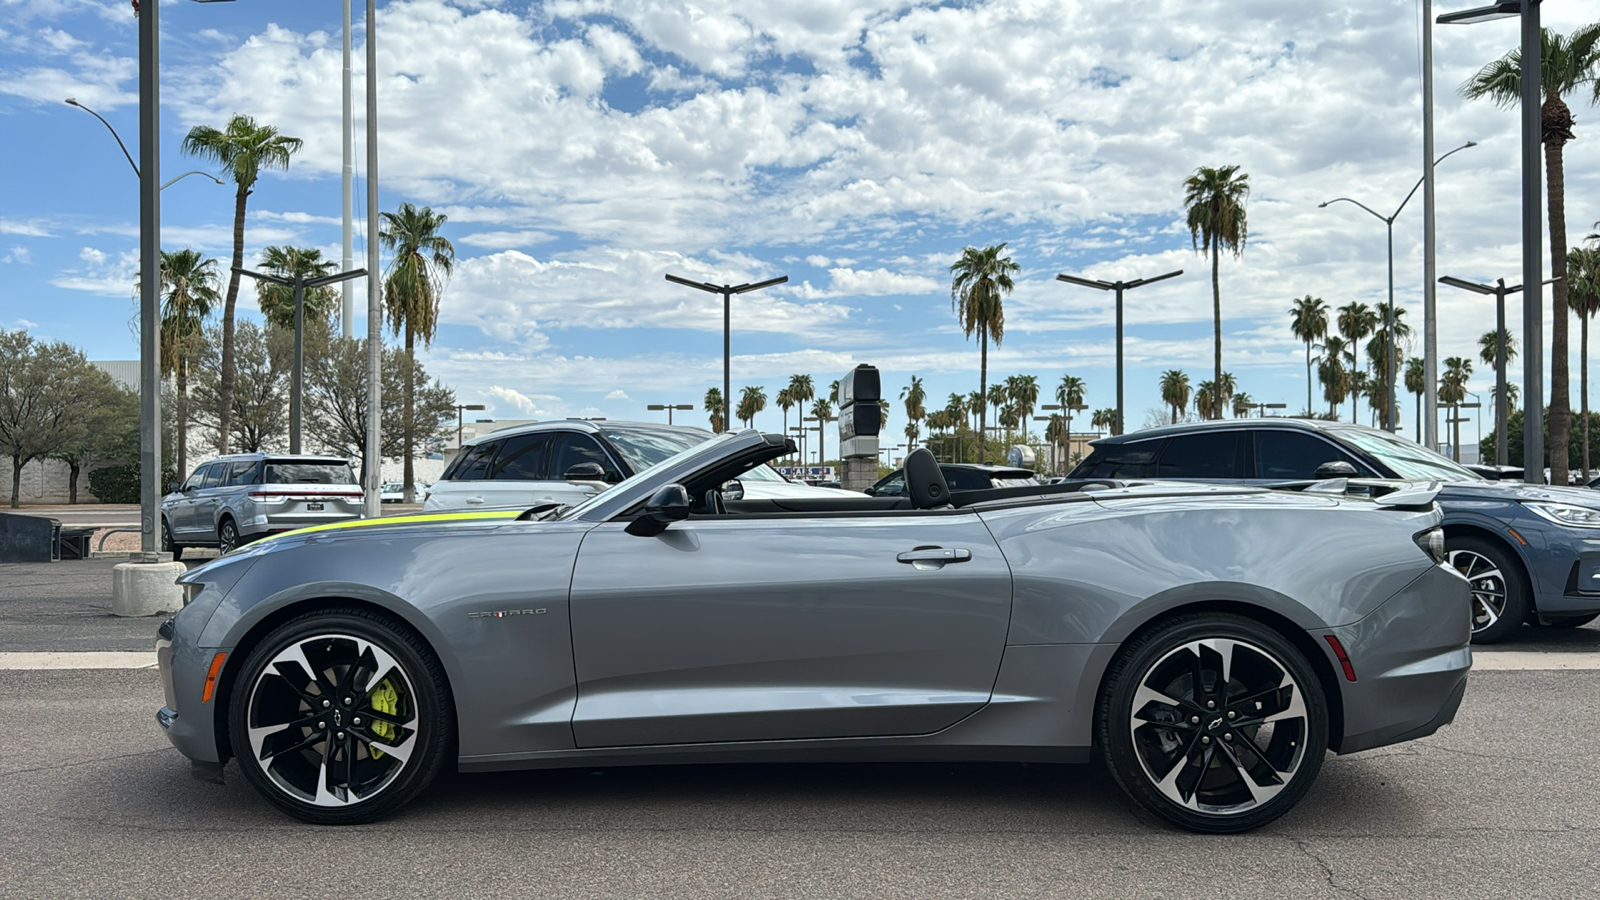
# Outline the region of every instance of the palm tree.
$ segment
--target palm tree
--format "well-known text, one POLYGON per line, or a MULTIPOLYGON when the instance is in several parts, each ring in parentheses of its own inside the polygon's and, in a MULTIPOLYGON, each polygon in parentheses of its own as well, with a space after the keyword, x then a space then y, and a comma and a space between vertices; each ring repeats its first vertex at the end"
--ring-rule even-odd
POLYGON ((1242 392, 1233 396, 1232 403, 1233 415, 1237 418, 1242 418, 1247 417, 1256 404, 1253 399, 1247 392, 1242 392))
POLYGON ((1031 375, 1019 375, 1007 378, 1007 388, 1012 404, 1016 407, 1021 426, 1023 444, 1028 443, 1027 423, 1036 409, 1039 395, 1039 386, 1037 376, 1031 375))
POLYGON ((1210 380, 1200 381, 1195 390, 1194 397, 1194 403, 1197 414, 1203 419, 1222 418, 1217 408, 1221 405, 1215 402, 1214 382, 1210 380))
POLYGON ((1425 438, 1420 421, 1423 405, 1422 399, 1426 388, 1425 360, 1414 357, 1406 361, 1404 373, 1405 389, 1417 397, 1416 412, 1417 442, 1422 443, 1425 438))
MULTIPOLYGON (((1001 256, 1006 246, 1005 242, 980 249, 971 246, 964 248, 961 258, 950 266, 952 304, 965 335, 970 339, 976 332, 981 346, 979 392, 988 397, 987 370, 988 343, 992 339, 996 347, 1001 345, 1004 335, 1004 317, 1003 300, 1014 288, 1013 275, 1021 271, 1009 256, 1001 256)), ((986 434, 985 411, 980 407, 978 440, 980 460, 985 458, 986 434)))
POLYGON ((966 410, 969 421, 969 427, 975 427, 976 419, 981 416, 982 410, 984 403, 984 397, 981 392, 974 390, 967 394, 966 410))
POLYGON ((914 448, 920 435, 920 430, 916 421, 909 421, 905 427, 904 433, 908 441, 908 448, 914 448))
MULTIPOLYGON (((1379 302, 1375 311, 1377 325, 1365 349, 1369 367, 1381 384, 1386 386, 1390 382, 1389 357, 1389 331, 1392 325, 1395 340, 1394 359, 1395 368, 1394 377, 1398 378, 1405 359, 1405 351, 1410 346, 1411 328, 1404 320, 1406 308, 1397 306, 1392 309, 1389 302, 1379 302)), ((1375 408, 1380 414, 1384 427, 1388 426, 1391 413, 1396 411, 1391 403, 1389 407, 1375 408)), ((1383 390, 1384 395, 1388 397, 1388 390, 1383 390)))
POLYGON ((1469 359, 1461 357, 1451 357, 1445 360, 1446 370, 1441 376, 1438 391, 1438 401, 1451 407, 1451 418, 1454 429, 1452 443, 1452 457, 1455 461, 1460 462, 1460 420, 1458 405, 1465 400, 1466 386, 1472 373, 1472 365, 1469 359))
POLYGON ((1064 417, 1059 413, 1052 412, 1046 425, 1045 438, 1050 444, 1055 454, 1052 467, 1052 473, 1056 475, 1062 475, 1066 472, 1067 460, 1057 451, 1062 447, 1068 444, 1069 438, 1064 417))
POLYGON ((1311 347, 1313 343, 1327 337, 1328 309, 1322 298, 1315 298, 1308 294, 1304 298, 1295 300, 1290 312, 1291 316, 1291 329, 1296 338, 1302 340, 1306 346, 1306 360, 1308 400, 1306 409, 1309 413, 1312 406, 1312 370, 1311 347))
MULTIPOLYGON (((419 209, 409 202, 402 202, 396 213, 380 212, 383 225, 379 235, 381 245, 392 254, 384 285, 385 312, 393 333, 404 336, 404 348, 407 360, 413 360, 415 339, 420 337, 425 347, 430 345, 438 327, 439 304, 445 284, 453 269, 455 255, 452 243, 440 234, 448 216, 425 207, 419 209)), ((405 503, 413 502, 415 493, 413 463, 416 436, 414 432, 415 367, 408 363, 404 389, 403 462, 403 494, 405 503)))
POLYGON ((1222 341, 1219 274, 1220 251, 1227 249, 1237 258, 1241 255, 1247 236, 1246 202, 1249 194, 1249 176, 1239 172, 1239 166, 1225 166, 1217 168, 1199 167, 1185 182, 1184 204, 1193 248, 1211 257, 1214 307, 1214 382, 1220 384, 1222 380, 1222 341))
MULTIPOLYGON (((1567 255, 1564 192, 1563 145, 1574 138, 1573 117, 1563 97, 1587 83, 1595 86, 1591 101, 1600 103, 1600 82, 1596 82, 1596 70, 1600 63, 1600 23, 1583 26, 1567 36, 1542 28, 1540 62, 1542 91, 1545 98, 1541 107, 1542 141, 1545 151, 1551 270, 1554 279, 1552 311, 1549 416, 1549 459, 1568 460, 1571 424, 1570 415, 1568 309, 1567 255)), ((1461 86, 1460 92, 1469 99, 1488 98, 1503 108, 1516 108, 1521 98, 1521 50, 1514 50, 1487 65, 1461 86)), ((1568 467, 1564 464, 1551 466, 1552 484, 1567 485, 1568 467)))
POLYGON ((1600 311, 1600 247, 1588 247, 1571 250, 1567 258, 1568 274, 1567 287, 1569 303, 1578 316, 1580 328, 1580 420, 1582 431, 1582 463, 1584 484, 1591 478, 1587 361, 1588 329, 1589 319, 1600 311))
MULTIPOLYGON (((1483 333, 1480 337, 1479 342, 1480 352, 1479 356, 1483 363, 1493 369, 1496 365, 1498 347, 1497 330, 1493 330, 1483 333)), ((1515 337, 1508 328, 1503 331, 1505 338, 1506 363, 1512 363, 1517 357, 1517 342, 1515 337)))
POLYGON ((1175 425, 1189 404, 1191 397, 1191 392, 1189 376, 1181 370, 1174 369, 1164 372, 1160 380, 1160 391, 1162 402, 1172 409, 1171 423, 1175 425))
MULTIPOLYGON (((261 268, 272 274, 293 280, 303 280, 329 275, 335 271, 335 261, 322 259, 321 249, 286 246, 268 246, 262 250, 261 268)), ((294 328, 294 288, 270 282, 260 282, 257 289, 258 307, 270 325, 287 329, 294 328)), ((306 322, 327 324, 340 296, 329 286, 305 288, 302 298, 306 322)))
POLYGON ((753 422, 754 416, 766 408, 767 398, 763 386, 747 386, 742 389, 741 396, 737 409, 736 416, 745 422, 747 428, 753 428, 753 422))
POLYGON ((188 419, 187 396, 187 379, 196 345, 202 335, 204 322, 218 301, 216 261, 192 249, 161 253, 161 284, 163 295, 162 319, 160 325, 160 369, 163 377, 175 377, 177 400, 176 470, 180 478, 187 474, 186 444, 188 419))
POLYGON ((1346 357, 1353 358, 1349 343, 1337 334, 1331 334, 1319 346, 1322 352, 1319 358, 1318 375, 1319 379, 1324 386, 1324 399, 1330 403, 1329 413, 1330 417, 1337 417, 1337 407, 1350 393, 1353 368, 1345 369, 1346 357))
POLYGON ((1116 412, 1114 408, 1102 408, 1094 411, 1091 416, 1091 426, 1099 430, 1109 429, 1115 424, 1116 418, 1116 412))
POLYGON ((789 434, 789 427, 787 424, 787 416, 789 412, 795 405, 795 401, 788 387, 785 387, 778 390, 775 396, 775 403, 782 410, 783 416, 783 434, 787 438, 789 434))
MULTIPOLYGON (((997 426, 999 426, 998 420, 1000 411, 1008 400, 1008 394, 1003 384, 995 383, 987 385, 987 397, 988 405, 994 408, 997 426)), ((980 426, 984 420, 980 409, 980 426)), ((980 441, 980 451, 983 446, 980 441)))
POLYGON ((1353 302, 1337 309, 1337 326, 1340 333, 1349 343, 1348 352, 1350 363, 1350 383, 1352 406, 1352 423, 1356 422, 1357 416, 1356 401, 1360 398, 1357 389, 1358 360, 1360 341, 1373 333, 1378 323, 1377 314, 1364 303, 1353 302))
POLYGON ((725 430, 724 407, 721 388, 713 387, 708 389, 703 399, 703 407, 707 413, 713 433, 721 433, 725 430))
POLYGON ((1222 410, 1217 412, 1216 418, 1221 418, 1224 410, 1228 409, 1237 388, 1237 383, 1233 374, 1225 371, 1221 375, 1219 396, 1218 400, 1222 410))
POLYGON ((813 404, 813 412, 818 421, 817 427, 819 444, 818 455, 818 465, 823 465, 825 461, 825 430, 826 424, 834 419, 831 402, 827 399, 817 399, 813 404))
POLYGON ((797 374, 791 376, 788 388, 798 407, 798 423, 802 426, 801 437, 801 459, 803 464, 806 458, 807 433, 805 429, 805 404, 815 398, 815 390, 813 380, 809 374, 797 374))
POLYGON ((957 392, 952 392, 947 399, 947 404, 943 411, 952 429, 956 431, 956 456, 953 461, 960 462, 964 460, 964 450, 960 436, 959 429, 965 421, 965 396, 957 392))
MULTIPOLYGON (((921 421, 927 413, 925 406, 926 394, 921 377, 913 375, 909 385, 902 389, 900 396, 904 401, 907 418, 913 423, 921 421)), ((916 446, 913 439, 912 447, 916 446)))
POLYGON ((206 126, 196 126, 189 131, 181 145, 182 153, 213 162, 223 168, 236 186, 232 253, 229 279, 223 307, 221 362, 218 403, 219 407, 218 450, 224 455, 228 452, 235 375, 234 342, 235 309, 240 277, 238 271, 243 265, 244 235, 247 201, 262 171, 272 169, 287 170, 292 155, 301 149, 302 139, 281 135, 275 127, 259 124, 250 116, 234 115, 222 130, 206 126))
POLYGON ((1064 374, 1055 391, 1054 397, 1064 417, 1065 421, 1061 446, 1064 454, 1070 453, 1071 431, 1071 421, 1074 407, 1083 406, 1086 388, 1085 381, 1081 378, 1064 374))

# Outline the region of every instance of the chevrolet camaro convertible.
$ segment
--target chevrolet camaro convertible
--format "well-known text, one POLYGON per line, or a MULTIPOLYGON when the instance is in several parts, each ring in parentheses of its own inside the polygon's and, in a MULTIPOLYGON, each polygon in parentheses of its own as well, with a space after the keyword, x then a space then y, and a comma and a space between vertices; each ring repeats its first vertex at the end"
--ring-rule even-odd
POLYGON ((249 544, 183 576, 186 606, 161 626, 158 653, 166 697, 157 721, 202 775, 219 779, 229 758, 261 793, 289 814, 314 823, 359 823, 390 813, 419 794, 447 764, 472 772, 563 766, 822 760, 1020 760, 1085 763, 1096 750, 1127 794, 1154 815, 1193 831, 1242 832, 1281 816, 1307 793, 1325 758, 1428 735, 1454 717, 1470 668, 1468 582, 1447 565, 1432 491, 1411 487, 1375 499, 1349 497, 1338 483, 1298 493, 1209 485, 1082 482, 951 493, 926 450, 908 455, 906 495, 737 499, 740 473, 793 451, 785 437, 750 431, 722 435, 677 454, 576 506, 391 518, 314 527, 249 544))

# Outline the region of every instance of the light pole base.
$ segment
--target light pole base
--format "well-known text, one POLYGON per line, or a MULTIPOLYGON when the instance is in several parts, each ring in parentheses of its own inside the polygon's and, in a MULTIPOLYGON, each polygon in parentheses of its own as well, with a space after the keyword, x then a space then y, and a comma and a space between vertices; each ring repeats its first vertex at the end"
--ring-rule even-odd
POLYGON ((845 490, 864 491, 879 479, 878 455, 870 456, 847 456, 842 459, 841 485, 845 490))
POLYGON ((126 617, 140 617, 175 611, 182 608, 182 590, 176 583, 176 579, 187 571, 187 566, 180 562, 160 562, 156 563, 123 563, 113 567, 112 610, 114 615, 126 617))

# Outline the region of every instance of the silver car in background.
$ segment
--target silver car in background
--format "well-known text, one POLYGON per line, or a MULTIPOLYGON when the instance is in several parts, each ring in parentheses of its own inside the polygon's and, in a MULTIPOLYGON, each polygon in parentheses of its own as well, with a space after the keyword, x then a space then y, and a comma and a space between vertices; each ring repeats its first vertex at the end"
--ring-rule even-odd
POLYGON ((264 535, 363 517, 363 491, 348 460, 341 457, 252 453, 219 457, 196 468, 182 484, 172 484, 161 503, 163 548, 179 560, 185 547, 216 547, 223 553, 264 535))

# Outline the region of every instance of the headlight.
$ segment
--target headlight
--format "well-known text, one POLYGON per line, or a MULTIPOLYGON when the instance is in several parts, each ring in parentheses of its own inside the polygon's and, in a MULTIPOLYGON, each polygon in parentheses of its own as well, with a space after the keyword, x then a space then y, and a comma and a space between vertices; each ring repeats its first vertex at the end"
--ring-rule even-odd
POLYGON ((1593 509, 1569 504, 1534 502, 1525 502, 1526 507, 1543 518, 1561 525, 1583 528, 1600 528, 1600 509, 1593 509))
POLYGON ((1446 554, 1443 529, 1438 526, 1424 531, 1416 533, 1413 537, 1418 546, 1438 564, 1446 563, 1446 554))

